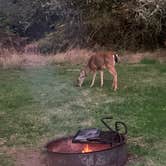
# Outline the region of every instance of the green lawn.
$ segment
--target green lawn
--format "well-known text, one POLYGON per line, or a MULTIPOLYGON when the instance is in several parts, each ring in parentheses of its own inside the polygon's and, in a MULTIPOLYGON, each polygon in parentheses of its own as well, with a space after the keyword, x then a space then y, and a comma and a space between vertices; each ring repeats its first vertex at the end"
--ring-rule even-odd
POLYGON ((83 87, 79 88, 74 86, 74 82, 79 71, 79 66, 60 65, 18 70, 0 70, 0 165, 5 166, 11 166, 14 159, 4 152, 1 147, 6 147, 10 149, 12 147, 27 147, 35 146, 38 148, 42 145, 43 141, 62 136, 75 133, 78 129, 88 127, 97 127, 105 129, 99 118, 112 115, 115 120, 121 120, 127 124, 128 128, 128 136, 129 152, 134 155, 136 159, 130 162, 128 166, 166 166, 166 65, 157 63, 147 63, 146 61, 139 64, 128 65, 122 64, 117 66, 119 81, 119 90, 115 93, 111 88, 111 84, 112 78, 107 71, 104 80, 104 88, 99 88, 99 77, 93 88, 89 88, 90 77, 88 77, 83 87))

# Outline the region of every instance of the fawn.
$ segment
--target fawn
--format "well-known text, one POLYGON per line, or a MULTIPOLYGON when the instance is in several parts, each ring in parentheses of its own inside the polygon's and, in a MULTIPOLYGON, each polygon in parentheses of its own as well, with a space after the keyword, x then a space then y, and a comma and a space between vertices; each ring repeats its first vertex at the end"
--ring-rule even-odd
POLYGON ((100 74, 100 85, 102 88, 104 83, 103 80, 103 74, 104 76, 103 69, 107 68, 106 69, 112 74, 113 78, 113 83, 112 85, 115 92, 117 89, 117 73, 115 67, 115 63, 118 63, 119 59, 119 58, 118 54, 115 54, 111 52, 100 52, 91 56, 87 64, 80 72, 79 76, 77 80, 77 86, 81 87, 86 77, 89 73, 93 73, 93 78, 90 87, 93 87, 96 77, 96 74, 98 70, 100 74))

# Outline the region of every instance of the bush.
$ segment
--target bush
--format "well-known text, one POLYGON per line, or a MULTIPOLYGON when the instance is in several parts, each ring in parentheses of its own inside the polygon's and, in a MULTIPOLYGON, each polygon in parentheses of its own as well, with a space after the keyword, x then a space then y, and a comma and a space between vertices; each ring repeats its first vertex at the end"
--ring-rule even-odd
POLYGON ((0 17, 1 27, 8 29, 21 35, 22 36, 27 36, 34 39, 44 38, 45 39, 40 40, 40 44, 41 52, 47 53, 48 52, 57 52, 64 51, 72 47, 94 47, 94 45, 98 45, 113 49, 126 49, 130 50, 147 49, 154 49, 159 47, 163 47, 166 40, 166 1, 161 0, 155 1, 157 0, 116 0, 112 1, 108 0, 51 0, 44 0, 39 1, 37 0, 19 0, 15 1, 5 0, 1 0, 0 17))

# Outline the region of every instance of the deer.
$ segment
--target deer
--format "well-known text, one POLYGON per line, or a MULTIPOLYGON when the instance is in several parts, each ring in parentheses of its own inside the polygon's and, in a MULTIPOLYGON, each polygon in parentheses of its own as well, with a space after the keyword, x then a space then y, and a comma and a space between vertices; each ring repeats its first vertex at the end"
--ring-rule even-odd
POLYGON ((117 89, 117 73, 115 68, 115 64, 119 62, 119 58, 118 54, 114 54, 114 53, 110 51, 108 52, 100 52, 96 53, 89 58, 87 65, 82 69, 81 70, 77 79, 77 86, 81 87, 85 79, 88 75, 89 73, 93 73, 92 83, 91 81, 90 87, 93 87, 95 82, 97 72, 101 73, 100 74, 100 86, 103 87, 104 83, 103 76, 104 78, 104 69, 108 69, 109 73, 113 76, 113 81, 112 86, 115 92, 117 89))

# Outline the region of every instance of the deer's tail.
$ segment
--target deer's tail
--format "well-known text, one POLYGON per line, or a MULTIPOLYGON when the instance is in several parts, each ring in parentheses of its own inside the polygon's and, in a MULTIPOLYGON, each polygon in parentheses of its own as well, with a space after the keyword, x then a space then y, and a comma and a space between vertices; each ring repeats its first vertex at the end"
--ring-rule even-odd
POLYGON ((119 56, 120 55, 116 54, 114 56, 115 63, 118 63, 120 59, 119 60, 119 56))

